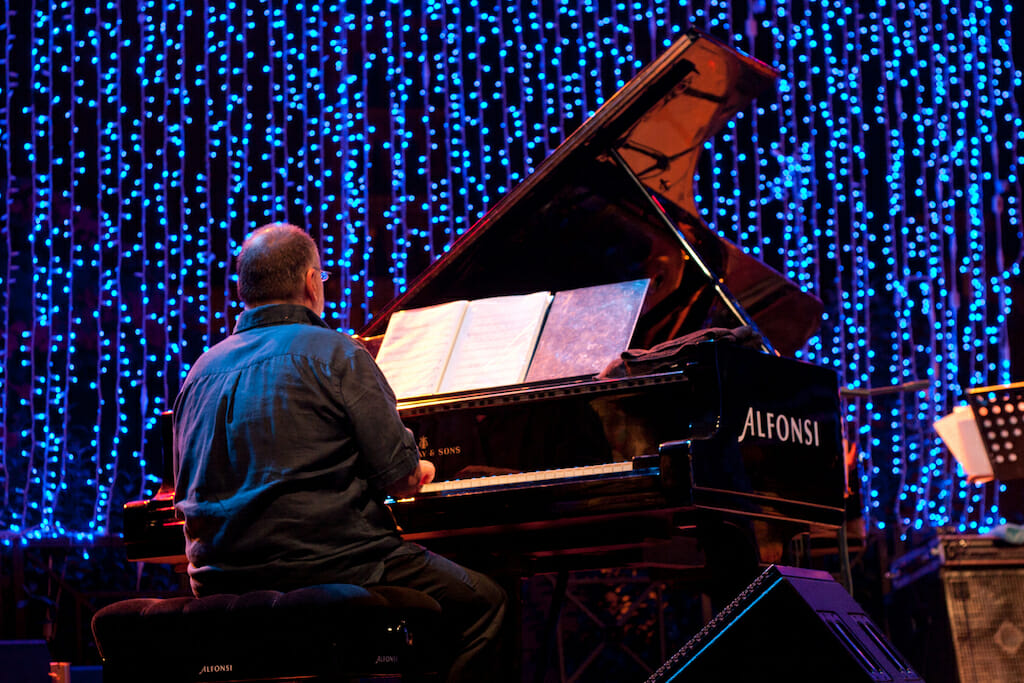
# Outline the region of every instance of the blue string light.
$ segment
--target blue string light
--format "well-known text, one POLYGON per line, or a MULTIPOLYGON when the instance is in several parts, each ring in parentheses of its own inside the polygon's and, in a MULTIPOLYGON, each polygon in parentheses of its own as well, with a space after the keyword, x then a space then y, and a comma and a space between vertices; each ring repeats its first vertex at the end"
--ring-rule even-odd
POLYGON ((927 378, 930 391, 903 396, 846 399, 843 409, 846 438, 854 444, 867 520, 902 537, 926 528, 986 529, 1002 521, 999 485, 971 486, 935 436, 931 423, 961 401, 964 387, 1012 381, 1007 321, 1021 260, 1020 115, 1014 94, 1022 78, 1011 58, 1011 6, 964 0, 942 3, 878 0, 858 4, 757 0, 740 10, 724 0, 677 4, 663 0, 508 2, 269 0, 144 1, 132 7, 82 0, 22 5, 0 0, 0 153, 2 164, 0 338, 0 538, 6 543, 53 537, 93 538, 118 531, 116 508, 126 499, 151 496, 160 474, 148 458, 156 415, 167 408, 194 358, 229 332, 239 311, 232 260, 245 234, 265 221, 291 221, 310 228, 333 275, 325 316, 341 330, 357 330, 527 174, 611 94, 690 26, 704 29, 779 68, 778 89, 738 114, 706 146, 698 172, 698 205, 713 228, 826 301, 824 324, 799 355, 837 370, 844 386, 864 388, 927 378))

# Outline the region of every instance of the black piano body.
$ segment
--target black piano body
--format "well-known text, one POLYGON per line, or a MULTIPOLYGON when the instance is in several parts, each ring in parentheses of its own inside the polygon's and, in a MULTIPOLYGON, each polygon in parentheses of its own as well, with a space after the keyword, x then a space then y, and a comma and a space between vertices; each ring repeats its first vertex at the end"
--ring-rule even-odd
POLYGON ((647 549, 669 542, 683 531, 712 518, 747 518, 780 523, 780 528, 837 527, 842 523, 843 470, 839 461, 837 391, 834 372, 738 346, 711 342, 694 345, 680 360, 678 370, 650 375, 513 387, 405 402, 403 418, 419 437, 423 455, 436 463, 441 480, 415 499, 399 501, 391 506, 406 536, 451 556, 478 556, 483 552, 501 556, 504 564, 538 572, 568 567, 638 565, 650 560, 647 549))
MULTIPOLYGON (((821 319, 822 303, 774 270, 712 232, 700 217, 694 199, 694 174, 703 144, 777 78, 774 70, 702 34, 691 31, 633 79, 427 269, 359 335, 375 351, 392 312, 457 300, 570 289, 646 278, 650 283, 631 347, 648 348, 702 329, 748 326, 760 332, 760 350, 724 341, 707 341, 684 348, 673 368, 619 378, 581 377, 401 400, 398 409, 418 437, 423 455, 437 464, 438 482, 414 499, 398 501, 391 507, 406 536, 447 554, 488 553, 511 557, 529 571, 562 561, 604 565, 641 561, 647 549, 709 519, 742 519, 759 529, 768 521, 790 530, 814 524, 837 530, 843 525, 845 481, 836 373, 789 358, 814 334, 821 319)), ((182 560, 183 541, 166 488, 155 498, 126 505, 125 538, 130 560, 182 560)))

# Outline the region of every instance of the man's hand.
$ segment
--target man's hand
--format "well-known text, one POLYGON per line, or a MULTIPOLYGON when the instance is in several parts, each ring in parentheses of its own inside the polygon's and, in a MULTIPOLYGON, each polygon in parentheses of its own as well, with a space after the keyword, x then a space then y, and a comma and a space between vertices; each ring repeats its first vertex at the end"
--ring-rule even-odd
POLYGON ((419 481, 417 490, 423 486, 433 481, 436 474, 436 470, 435 466, 431 461, 421 460, 419 464, 418 473, 419 471, 419 481))
POLYGON ((397 499, 414 496, 424 485, 433 481, 436 472, 436 468, 432 462, 424 460, 420 460, 416 469, 405 480, 401 480, 391 485, 387 490, 388 494, 397 499))

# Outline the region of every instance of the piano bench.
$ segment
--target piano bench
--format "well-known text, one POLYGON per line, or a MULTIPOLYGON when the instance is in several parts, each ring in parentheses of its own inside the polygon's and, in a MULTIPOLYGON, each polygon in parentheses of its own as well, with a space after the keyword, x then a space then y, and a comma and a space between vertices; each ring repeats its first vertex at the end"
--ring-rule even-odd
POLYGON ((103 661, 104 683, 151 681, 155 683, 183 683, 227 681, 292 681, 335 683, 358 681, 435 681, 440 679, 439 606, 431 597, 412 589, 383 586, 367 588, 346 584, 325 584, 284 592, 258 591, 235 595, 214 595, 201 598, 142 598, 125 600, 102 607, 92 618, 93 636, 103 661))

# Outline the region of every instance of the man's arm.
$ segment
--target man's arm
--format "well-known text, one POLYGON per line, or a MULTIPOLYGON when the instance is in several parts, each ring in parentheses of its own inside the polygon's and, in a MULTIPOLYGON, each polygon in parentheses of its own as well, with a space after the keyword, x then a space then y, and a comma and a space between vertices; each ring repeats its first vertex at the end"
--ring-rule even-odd
POLYGON ((341 402, 354 429, 354 435, 371 478, 380 473, 405 470, 409 460, 416 459, 416 466, 409 475, 389 484, 382 484, 384 492, 397 499, 415 495, 423 485, 432 481, 436 473, 434 463, 420 459, 414 435, 402 422, 397 409, 395 396, 382 372, 363 345, 354 344, 346 350, 344 362, 348 366, 339 373, 343 380, 341 402))
POLYGON ((387 493, 396 499, 414 496, 424 485, 431 482, 434 478, 436 472, 435 467, 432 462, 424 460, 420 460, 416 468, 407 478, 399 480, 387 487, 387 493))

